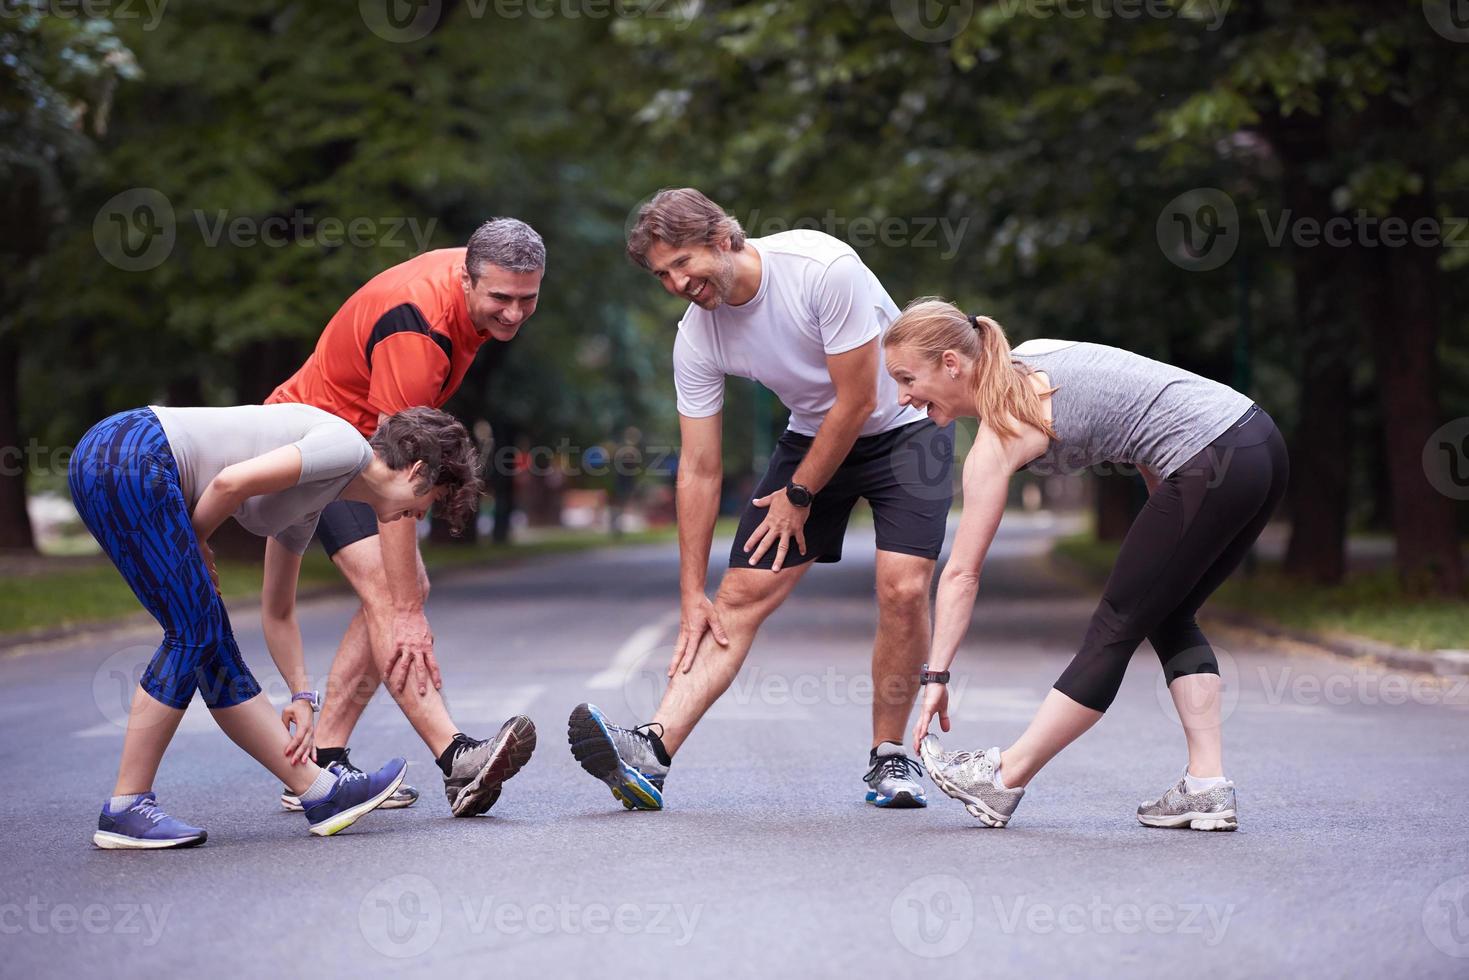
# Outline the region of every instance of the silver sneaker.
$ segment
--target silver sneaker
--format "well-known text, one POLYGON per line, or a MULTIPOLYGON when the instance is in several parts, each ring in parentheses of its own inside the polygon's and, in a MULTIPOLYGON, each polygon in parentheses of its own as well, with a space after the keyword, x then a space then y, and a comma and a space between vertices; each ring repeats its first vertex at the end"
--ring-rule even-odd
POLYGON ((626 729, 611 724, 596 706, 584 703, 573 709, 568 722, 568 739, 574 756, 587 772, 608 785, 614 795, 627 809, 660 810, 663 804, 662 789, 670 764, 665 751, 660 759, 661 731, 656 735, 649 724, 626 729))
POLYGON ((1024 789, 1001 789, 993 782, 1002 756, 997 746, 983 752, 945 752, 936 736, 929 734, 919 744, 920 753, 930 776, 938 787, 949 796, 963 803, 968 812, 987 826, 998 828, 1005 827, 1024 794, 1024 789))
POLYGON ((525 716, 515 716, 505 722, 493 738, 481 741, 460 737, 463 746, 453 758, 450 774, 445 778, 445 791, 454 817, 468 817, 484 813, 492 807, 500 795, 502 784, 517 773, 528 761, 536 745, 536 734, 533 722, 525 716))
POLYGON ((1158 799, 1141 803, 1137 811, 1138 820, 1145 826, 1167 828, 1187 827, 1191 829, 1205 831, 1232 831, 1238 828, 1235 787, 1232 782, 1195 794, 1187 793, 1186 777, 1181 777, 1176 785, 1170 788, 1158 799))
MULTIPOLYGON (((404 783, 384 802, 377 808, 384 810, 398 809, 410 807, 418 800, 420 795, 418 790, 404 783)), ((283 809, 292 812, 299 812, 304 809, 297 795, 291 792, 289 787, 283 787, 280 800, 283 809)), ((349 761, 349 750, 344 748, 340 764, 350 771, 363 772, 349 761)))
POLYGON ((877 755, 875 748, 869 756, 870 768, 864 778, 868 787, 865 798, 867 802, 882 808, 922 808, 927 806, 924 790, 918 780, 923 774, 921 766, 901 751, 887 755, 877 755))

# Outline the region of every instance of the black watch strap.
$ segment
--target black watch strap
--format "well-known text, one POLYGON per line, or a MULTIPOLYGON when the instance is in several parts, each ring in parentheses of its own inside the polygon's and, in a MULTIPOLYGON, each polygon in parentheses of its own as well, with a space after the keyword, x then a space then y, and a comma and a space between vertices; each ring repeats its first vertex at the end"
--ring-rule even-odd
POLYGON ((920 676, 920 686, 931 683, 946 684, 950 682, 950 670, 938 671, 930 671, 925 663, 920 676))

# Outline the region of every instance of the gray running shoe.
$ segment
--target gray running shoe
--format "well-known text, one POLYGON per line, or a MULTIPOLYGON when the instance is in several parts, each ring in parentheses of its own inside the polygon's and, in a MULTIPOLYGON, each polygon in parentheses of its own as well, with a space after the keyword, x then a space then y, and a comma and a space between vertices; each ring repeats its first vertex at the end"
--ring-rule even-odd
POLYGON ((881 808, 926 808, 926 797, 921 785, 917 780, 923 776, 922 766, 901 751, 879 756, 875 747, 869 757, 870 768, 864 778, 868 787, 865 800, 881 808))
MULTIPOLYGON (((405 783, 401 785, 390 797, 377 808, 386 810, 410 807, 419 799, 419 791, 405 783)), ((288 787, 283 787, 280 799, 283 810, 298 812, 303 809, 298 796, 292 793, 288 787)), ((348 770, 354 772, 363 772, 349 761, 349 749, 343 749, 342 757, 338 763, 348 770)))
POLYGON ((938 787, 949 796, 963 803, 968 812, 987 826, 998 828, 1005 827, 1024 794, 1024 789, 1001 789, 994 784, 994 777, 1000 763, 1001 754, 998 746, 982 752, 945 752, 936 736, 929 734, 920 743, 919 749, 930 776, 938 787))
POLYGON ((460 747, 453 757, 450 773, 445 779, 445 790, 453 815, 457 817, 470 817, 486 812, 498 799, 503 783, 517 773, 528 761, 536 745, 536 734, 533 722, 525 716, 515 716, 505 722, 493 738, 481 741, 456 735, 460 747))
POLYGON ((1186 827, 1202 831, 1232 831, 1238 828, 1235 787, 1232 782, 1195 794, 1187 793, 1186 778, 1181 777, 1176 785, 1170 788, 1158 799, 1141 803, 1137 811, 1138 820, 1145 826, 1167 828, 1186 827))
POLYGON ((611 724, 596 706, 584 703, 573 709, 568 722, 568 739, 574 756, 586 771, 609 786, 613 794, 627 809, 660 810, 663 804, 662 787, 672 761, 662 746, 660 724, 657 735, 652 731, 653 723, 626 729, 611 724))

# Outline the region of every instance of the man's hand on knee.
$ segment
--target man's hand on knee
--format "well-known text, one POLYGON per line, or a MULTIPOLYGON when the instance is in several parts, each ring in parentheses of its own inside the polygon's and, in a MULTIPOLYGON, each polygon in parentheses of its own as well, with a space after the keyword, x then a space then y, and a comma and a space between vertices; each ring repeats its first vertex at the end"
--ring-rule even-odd
POLYGON ((390 690, 396 695, 404 693, 411 677, 421 695, 426 694, 430 684, 437 690, 442 688, 442 677, 433 651, 434 637, 422 608, 415 610, 394 610, 391 620, 391 644, 389 657, 383 673, 390 690))
POLYGON ((681 669, 684 674, 692 669, 700 644, 705 633, 712 633, 716 642, 722 646, 729 646, 729 640, 714 604, 702 592, 684 597, 679 636, 667 673, 670 678, 681 669))

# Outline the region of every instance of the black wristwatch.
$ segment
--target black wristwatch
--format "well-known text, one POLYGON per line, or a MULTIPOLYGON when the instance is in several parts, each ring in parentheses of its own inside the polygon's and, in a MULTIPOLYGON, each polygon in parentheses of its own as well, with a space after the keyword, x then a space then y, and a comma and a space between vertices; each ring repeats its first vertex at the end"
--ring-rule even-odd
POLYGON ((803 508, 808 507, 812 504, 813 495, 807 487, 790 481, 787 486, 785 491, 788 499, 792 505, 803 508))
POLYGON ((930 683, 943 684, 948 684, 950 680, 950 671, 946 670, 942 671, 930 671, 926 663, 923 665, 920 677, 920 685, 926 685, 930 683))

